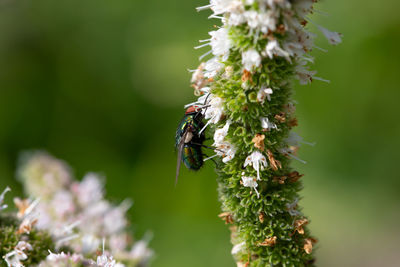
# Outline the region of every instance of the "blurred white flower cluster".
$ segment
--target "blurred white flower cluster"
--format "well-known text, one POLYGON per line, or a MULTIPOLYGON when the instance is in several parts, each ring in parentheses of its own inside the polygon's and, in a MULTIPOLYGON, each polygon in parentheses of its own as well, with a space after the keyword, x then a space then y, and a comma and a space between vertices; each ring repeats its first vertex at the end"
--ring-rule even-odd
MULTIPOLYGON (((19 230, 19 234, 29 233, 32 228, 49 232, 55 244, 57 253, 50 252, 47 258, 38 266, 105 266, 109 267, 136 266, 146 266, 154 252, 147 247, 148 239, 134 242, 128 230, 128 222, 125 214, 131 205, 131 201, 125 200, 119 205, 114 205, 104 199, 103 179, 96 174, 92 173, 87 174, 80 182, 74 179, 68 165, 44 152, 35 152, 24 156, 19 169, 18 176, 23 185, 26 192, 34 201, 15 198, 14 202, 19 210, 17 217, 22 221, 19 230), (63 248, 68 248, 67 252, 63 252, 63 248)), ((3 257, 9 266, 17 267, 22 266, 21 262, 28 257, 23 251, 32 249, 30 243, 20 243, 12 251, 3 257)), ((9 191, 8 187, 0 196, 0 210, 7 206, 2 205, 5 192, 9 191)))

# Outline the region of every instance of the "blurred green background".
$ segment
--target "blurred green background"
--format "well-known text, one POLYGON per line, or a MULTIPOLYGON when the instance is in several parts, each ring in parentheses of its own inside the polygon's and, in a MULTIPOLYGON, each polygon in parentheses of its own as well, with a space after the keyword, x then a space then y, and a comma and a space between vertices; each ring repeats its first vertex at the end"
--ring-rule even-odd
MULTIPOLYGON (((197 13, 194 7, 205 5, 208 1, 164 0, 85 0, 1 0, 0 6, 0 189, 8 185, 14 189, 11 196, 21 194, 21 187, 14 179, 18 153, 28 149, 44 149, 70 163, 78 178, 88 171, 104 173, 107 177, 107 196, 117 202, 129 196, 136 202, 130 212, 136 237, 140 237, 149 229, 155 234, 151 244, 157 254, 152 266, 235 266, 230 254, 229 230, 217 216, 220 210, 217 199, 215 175, 212 162, 196 174, 182 169, 178 186, 174 188, 176 157, 174 150, 175 129, 183 113, 183 105, 195 99, 189 85, 190 75, 186 70, 198 66, 198 56, 205 52, 192 49, 199 39, 205 39, 215 21, 207 20, 208 12, 197 13)), ((319 240, 318 266, 399 266, 400 218, 400 181, 399 166, 400 137, 399 110, 400 31, 399 0, 337 0, 318 3, 318 10, 328 12, 330 16, 314 15, 312 20, 344 34, 344 44, 331 48, 322 37, 316 45, 330 49, 329 53, 314 51, 319 76, 332 80, 330 84, 315 81, 311 86, 296 86, 300 127, 296 130, 305 140, 318 142, 315 147, 302 147, 299 156, 309 162, 305 165, 294 163, 305 176, 302 206, 312 220, 310 227, 319 240)))

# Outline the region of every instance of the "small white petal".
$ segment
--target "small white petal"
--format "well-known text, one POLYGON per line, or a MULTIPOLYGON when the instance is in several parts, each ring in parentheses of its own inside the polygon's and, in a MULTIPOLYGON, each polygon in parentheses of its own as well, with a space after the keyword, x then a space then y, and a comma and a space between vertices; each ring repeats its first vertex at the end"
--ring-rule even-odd
POLYGON ((254 67, 259 67, 261 64, 261 57, 257 50, 253 49, 250 49, 242 53, 242 63, 245 69, 251 72, 254 67))
POLYGON ((329 42, 330 44, 335 45, 336 45, 342 42, 341 36, 343 36, 340 33, 331 31, 321 26, 318 26, 318 29, 322 32, 329 42))
POLYGON ((231 254, 234 255, 236 254, 245 248, 246 244, 245 242, 241 242, 241 243, 234 245, 231 251, 231 254))

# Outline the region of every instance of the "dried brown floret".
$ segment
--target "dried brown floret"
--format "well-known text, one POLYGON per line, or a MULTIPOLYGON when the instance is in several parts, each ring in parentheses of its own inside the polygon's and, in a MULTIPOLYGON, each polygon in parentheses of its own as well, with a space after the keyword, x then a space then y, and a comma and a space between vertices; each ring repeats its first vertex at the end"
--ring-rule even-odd
POLYGON ((304 233, 303 225, 304 226, 308 224, 308 220, 305 218, 297 220, 294 223, 294 229, 295 227, 293 234, 297 231, 298 233, 303 235, 304 233))
POLYGON ((277 237, 275 236, 271 237, 266 238, 263 242, 262 242, 257 245, 259 246, 267 246, 271 247, 275 245, 277 240, 277 237))
POLYGON ((232 215, 228 212, 224 212, 220 214, 219 213, 218 217, 226 221, 224 222, 227 224, 231 224, 233 223, 233 219, 232 215))
POLYGON ((304 249, 307 254, 311 254, 312 253, 313 245, 313 244, 317 242, 317 240, 313 238, 307 238, 306 240, 305 238, 304 249))
POLYGON ((255 147, 262 151, 264 151, 265 147, 264 141, 265 137, 265 135, 261 134, 256 134, 254 138, 252 139, 252 143, 253 142, 255 147))
POLYGON ((270 163, 273 170, 276 171, 280 168, 282 168, 282 166, 280 162, 281 161, 276 160, 273 156, 273 153, 269 150, 267 150, 267 155, 270 163))

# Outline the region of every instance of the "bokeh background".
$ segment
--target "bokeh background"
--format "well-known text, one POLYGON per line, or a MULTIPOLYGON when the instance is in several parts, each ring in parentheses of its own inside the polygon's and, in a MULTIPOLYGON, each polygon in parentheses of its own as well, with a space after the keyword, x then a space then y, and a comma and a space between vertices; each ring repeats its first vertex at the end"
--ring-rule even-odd
MULTIPOLYGON (((0 189, 8 185, 13 188, 12 196, 21 194, 21 187, 14 178, 19 152, 31 149, 44 149, 71 164, 78 178, 89 170, 107 175, 107 196, 117 202, 127 197, 136 201, 129 214, 136 237, 140 237, 149 230, 155 234, 150 246, 156 251, 154 267, 181 266, 235 266, 230 254, 229 230, 217 216, 220 210, 217 199, 215 175, 212 162, 196 174, 183 168, 178 186, 174 188, 176 157, 174 150, 175 129, 183 113, 183 105, 195 99, 189 85, 190 75, 187 70, 198 66, 198 56, 205 52, 192 49, 199 39, 204 39, 217 21, 207 20, 208 12, 197 13, 194 7, 206 4, 206 0, 85 0, 1 0, 0 5, 0 189)), ((315 81, 311 86, 295 86, 300 126, 295 130, 308 141, 318 143, 315 147, 303 146, 299 155, 309 163, 305 165, 294 163, 305 176, 301 205, 312 220, 311 229, 320 242, 317 254, 319 266, 399 266, 400 236, 400 163, 399 85, 400 55, 400 2, 396 0, 337 0, 318 3, 318 9, 331 15, 314 14, 313 20, 344 34, 344 44, 331 48, 322 37, 316 45, 329 49, 329 53, 313 51, 317 59, 315 66, 320 76, 332 80, 330 84, 315 81)))

